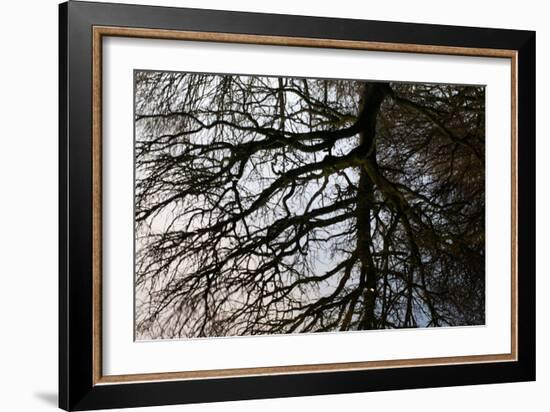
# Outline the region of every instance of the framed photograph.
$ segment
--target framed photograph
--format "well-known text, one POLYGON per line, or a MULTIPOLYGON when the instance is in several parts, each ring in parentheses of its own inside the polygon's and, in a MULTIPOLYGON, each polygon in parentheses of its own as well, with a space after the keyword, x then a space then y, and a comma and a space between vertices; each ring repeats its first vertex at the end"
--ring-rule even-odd
POLYGON ((96 3, 72 2, 60 4, 60 311, 59 401, 61 409, 80 410, 535 380, 535 32, 523 31, 96 3))

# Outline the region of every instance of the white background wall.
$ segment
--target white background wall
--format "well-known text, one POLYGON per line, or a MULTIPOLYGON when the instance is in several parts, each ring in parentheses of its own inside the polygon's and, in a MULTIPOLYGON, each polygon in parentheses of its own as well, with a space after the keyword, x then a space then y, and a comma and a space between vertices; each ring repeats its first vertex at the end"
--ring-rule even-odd
MULTIPOLYGON (((57 66, 57 0, 27 0, 1 3, 0 12, 0 260, 0 410, 37 412, 56 409, 57 399, 57 66)), ((545 178, 550 172, 550 162, 545 158, 550 149, 548 115, 550 28, 544 2, 539 0, 497 1, 462 0, 453 2, 430 0, 394 0, 374 1, 340 0, 281 0, 265 2, 250 0, 202 0, 161 1, 147 0, 147 4, 170 5, 221 9, 461 25, 529 29, 537 31, 537 194, 537 275, 538 381, 534 383, 491 385, 467 387, 252 401, 142 409, 174 411, 249 411, 312 410, 323 411, 360 409, 365 410, 450 411, 481 410, 512 411, 523 410, 538 411, 549 410, 550 360, 547 349, 550 335, 550 304, 544 293, 550 286, 546 264, 548 248, 547 233, 550 228, 546 204, 550 199, 545 178)))

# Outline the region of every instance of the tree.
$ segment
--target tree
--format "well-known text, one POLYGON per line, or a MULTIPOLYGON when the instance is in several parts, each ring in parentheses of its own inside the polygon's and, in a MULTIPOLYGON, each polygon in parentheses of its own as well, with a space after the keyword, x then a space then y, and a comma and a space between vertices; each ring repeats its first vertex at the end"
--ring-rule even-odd
POLYGON ((142 338, 194 337, 483 324, 485 299, 484 262, 484 189, 485 89, 480 86, 421 84, 139 71, 135 78, 136 178, 136 334, 142 338))

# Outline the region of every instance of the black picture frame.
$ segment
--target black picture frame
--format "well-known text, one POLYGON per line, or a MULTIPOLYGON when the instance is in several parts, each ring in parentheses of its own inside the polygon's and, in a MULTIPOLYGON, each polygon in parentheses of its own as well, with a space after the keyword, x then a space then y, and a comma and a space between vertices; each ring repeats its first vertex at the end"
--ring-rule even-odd
POLYGON ((66 410, 83 410, 314 395, 526 381, 535 380, 535 71, 535 32, 512 30, 280 15, 70 1, 59 6, 59 344, 59 407, 66 410), (517 169, 518 183, 517 206, 518 279, 517 296, 517 361, 460 364, 327 372, 315 372, 208 379, 179 380, 98 385, 94 383, 93 342, 93 281, 92 270, 93 248, 92 211, 92 39, 94 26, 104 26, 310 38, 437 46, 512 50, 517 52, 517 122, 518 138, 517 169))

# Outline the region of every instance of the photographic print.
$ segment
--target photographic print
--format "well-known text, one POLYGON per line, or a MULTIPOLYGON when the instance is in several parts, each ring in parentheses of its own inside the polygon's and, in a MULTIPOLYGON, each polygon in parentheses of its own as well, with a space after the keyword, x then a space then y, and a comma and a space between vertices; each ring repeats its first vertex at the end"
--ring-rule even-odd
POLYGON ((536 33, 532 31, 182 8, 71 1, 59 5, 59 406, 67 411, 136 407, 531 381, 536 379, 535 150, 536 33))
POLYGON ((135 336, 136 340, 191 338, 485 325, 485 86, 477 85, 438 84, 134 70, 135 190, 135 336))

